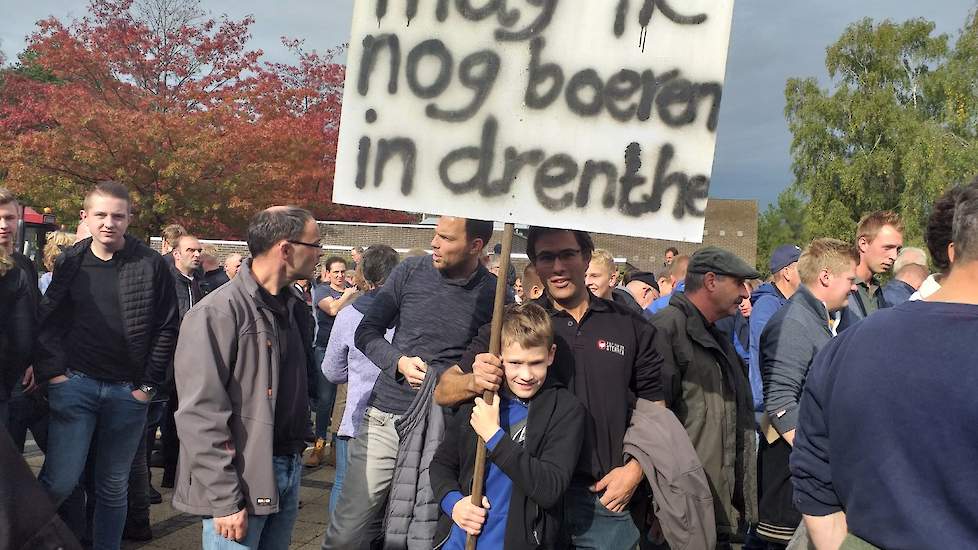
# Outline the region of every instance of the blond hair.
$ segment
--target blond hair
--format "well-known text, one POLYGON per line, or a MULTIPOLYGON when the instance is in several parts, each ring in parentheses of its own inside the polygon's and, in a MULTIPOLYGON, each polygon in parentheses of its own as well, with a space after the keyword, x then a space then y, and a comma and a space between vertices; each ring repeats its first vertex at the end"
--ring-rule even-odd
POLYGON ((818 278, 822 270, 827 270, 832 274, 837 275, 850 268, 854 262, 858 264, 859 258, 857 249, 850 244, 836 239, 826 238, 814 239, 811 244, 802 252, 798 262, 798 270, 801 281, 807 285, 813 284, 818 278))
POLYGON ((176 248, 178 244, 180 237, 187 235, 187 230, 182 226, 178 224, 170 224, 163 228, 161 234, 165 243, 172 248, 176 248))
POLYGON ((609 274, 613 273, 616 271, 614 259, 613 255, 608 251, 604 249, 595 249, 592 253, 591 258, 591 262, 596 262, 600 265, 603 264, 609 274))
POLYGON ((896 231, 902 234, 904 230, 904 226, 902 220, 899 215, 892 211, 887 210, 873 212, 864 216, 860 221, 857 227, 856 241, 864 237, 870 242, 874 240, 882 228, 888 225, 893 227, 896 231))
POLYGON ((678 256, 675 256, 669 270, 669 274, 676 282, 684 280, 687 274, 688 265, 691 258, 687 255, 682 255, 678 256))
POLYGON ((46 242, 43 251, 43 258, 42 262, 46 270, 50 272, 53 271, 55 261, 60 254, 67 248, 75 243, 75 236, 63 231, 53 231, 46 234, 46 242))
POLYGON ((543 282, 534 266, 531 262, 530 264, 525 265, 522 276, 522 280, 524 291, 528 291, 531 287, 536 286, 544 288, 543 282))
POLYGON ((86 195, 83 203, 84 209, 88 210, 91 206, 91 200, 95 195, 114 198, 126 201, 128 207, 131 211, 131 197, 127 187, 120 183, 112 181, 104 181, 95 185, 86 195))
POLYGON ((5 205, 11 203, 17 204, 19 207, 19 203, 16 197, 9 189, 0 186, 0 205, 5 205))
POLYGON ((509 344, 515 343, 526 349, 537 347, 545 347, 549 349, 553 344, 554 340, 553 331, 549 314, 540 306, 531 302, 521 304, 513 304, 506 307, 502 323, 501 342, 504 347, 509 344))

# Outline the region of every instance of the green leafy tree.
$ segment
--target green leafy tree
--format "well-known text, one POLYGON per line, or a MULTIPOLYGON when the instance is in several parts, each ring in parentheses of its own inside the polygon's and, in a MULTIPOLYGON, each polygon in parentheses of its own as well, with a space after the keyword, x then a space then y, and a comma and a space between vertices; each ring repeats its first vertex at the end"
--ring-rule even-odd
POLYGON ((783 244, 793 244, 801 246, 805 242, 805 215, 806 205, 795 189, 789 188, 779 194, 777 205, 771 204, 760 216, 758 226, 758 251, 756 268, 762 273, 769 274, 769 259, 774 249, 783 244))
MULTIPOLYGON (((799 235, 804 239, 827 236, 850 240, 862 214, 887 208, 902 214, 906 225, 905 241, 920 243, 931 203, 947 186, 971 180, 978 171, 978 72, 978 19, 972 14, 952 47, 948 35, 935 35, 933 23, 919 18, 901 23, 864 19, 849 26, 837 42, 826 50, 826 67, 832 83, 830 89, 820 88, 814 78, 789 79, 786 86, 786 117, 793 136, 791 147, 795 180, 790 189, 804 203, 803 225, 799 235)), ((778 230, 797 222, 796 202, 779 200, 779 204, 765 212, 760 229, 778 230)), ((762 236, 762 243, 774 238, 762 236)))

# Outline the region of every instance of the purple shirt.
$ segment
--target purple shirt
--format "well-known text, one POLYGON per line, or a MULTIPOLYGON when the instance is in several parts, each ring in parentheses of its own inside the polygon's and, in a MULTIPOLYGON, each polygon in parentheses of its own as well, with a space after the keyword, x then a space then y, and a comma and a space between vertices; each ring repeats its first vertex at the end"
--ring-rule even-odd
MULTIPOLYGON (((355 347, 354 340, 355 333, 364 315, 355 306, 343 308, 336 316, 326 349, 321 369, 327 379, 336 384, 347 383, 347 402, 337 435, 356 438, 360 432, 360 425, 380 369, 355 347)), ((394 333, 394 329, 389 329, 384 336, 390 342, 394 333)))

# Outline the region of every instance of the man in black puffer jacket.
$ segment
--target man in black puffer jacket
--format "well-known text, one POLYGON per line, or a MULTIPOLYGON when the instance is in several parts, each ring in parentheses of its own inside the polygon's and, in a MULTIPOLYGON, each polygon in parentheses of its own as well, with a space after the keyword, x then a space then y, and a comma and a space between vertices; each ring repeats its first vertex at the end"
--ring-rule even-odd
POLYGON ((36 378, 47 385, 51 413, 48 452, 39 478, 58 505, 71 493, 81 477, 91 445, 95 444, 95 511, 93 529, 93 547, 118 548, 126 516, 127 489, 130 467, 146 423, 147 406, 164 380, 174 349, 179 325, 172 276, 163 258, 141 241, 125 235, 131 216, 128 190, 118 183, 107 182, 97 185, 86 197, 81 219, 93 235, 64 252, 56 266, 54 276, 40 308, 40 333, 34 365, 36 378))

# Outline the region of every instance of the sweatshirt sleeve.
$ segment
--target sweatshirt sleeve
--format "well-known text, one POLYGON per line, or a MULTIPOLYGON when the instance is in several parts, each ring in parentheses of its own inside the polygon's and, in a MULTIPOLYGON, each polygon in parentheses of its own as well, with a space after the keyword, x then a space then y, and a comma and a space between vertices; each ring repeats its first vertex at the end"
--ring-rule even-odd
POLYGON ((399 375, 397 368, 398 361, 404 354, 385 338, 385 334, 399 316, 402 292, 408 278, 410 262, 406 261, 401 263, 394 269, 377 295, 374 302, 364 316, 355 332, 355 346, 373 363, 381 370, 382 374, 397 379, 399 375))
POLYGON ((828 401, 831 389, 830 370, 839 339, 833 339, 816 358, 810 370, 802 395, 795 442, 790 457, 790 467, 794 489, 792 502, 801 513, 814 516, 825 516, 842 510, 841 501, 834 488, 830 460, 830 443, 827 412, 831 407, 828 401))
POLYGON ((652 401, 665 401, 665 396, 662 381, 662 369, 664 360, 658 349, 655 340, 655 333, 657 329, 649 322, 636 317, 634 323, 638 348, 636 355, 632 381, 636 397, 652 401))
POLYGON ((347 308, 339 312, 332 328, 322 363, 319 367, 327 379, 334 384, 340 384, 347 383, 349 374, 349 366, 348 362, 350 345, 354 333, 353 315, 350 314, 351 308, 347 308))
POLYGON ((459 361, 458 365, 464 373, 472 373, 476 355, 487 353, 489 349, 491 330, 491 323, 487 323, 480 328, 475 336, 466 349, 459 361))
POLYGON ((762 378, 760 367, 760 341, 761 335, 768 322, 780 307, 777 299, 772 296, 761 296, 753 306, 749 320, 749 377, 752 393, 754 410, 760 412, 764 410, 764 396, 762 378))
POLYGON ((243 498, 238 475, 233 463, 234 449, 229 423, 232 413, 231 400, 225 389, 231 378, 238 337, 236 319, 203 304, 188 313, 183 321, 174 361, 174 376, 180 405, 175 414, 175 420, 181 443, 188 451, 182 455, 192 462, 187 466, 194 474, 194 482, 206 487, 214 517, 222 517, 238 512, 243 498))
MULTIPOLYGON (((585 415, 583 406, 568 392, 561 392, 553 422, 546 429, 539 457, 535 457, 508 437, 501 437, 488 456, 526 495, 542 508, 551 508, 557 503, 568 487, 580 452, 582 441, 580 435, 584 429, 585 415)), ((527 430, 538 429, 528 425, 527 430)))
POLYGON ((765 411, 769 419, 779 433, 783 434, 796 428, 798 421, 798 410, 802 389, 815 351, 805 335, 807 329, 795 320, 785 318, 779 323, 769 325, 761 337, 761 363, 764 386, 764 397, 765 411))

